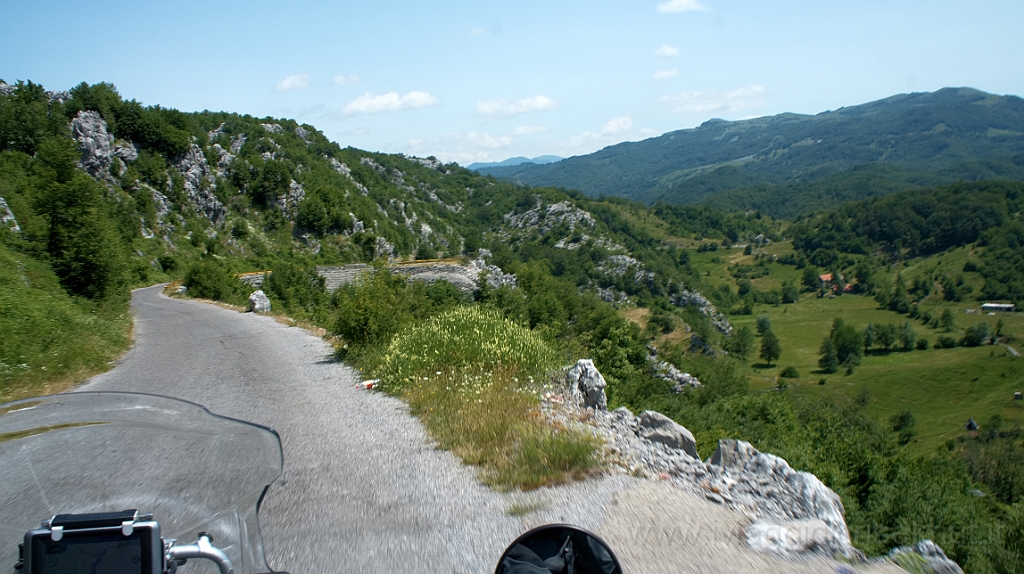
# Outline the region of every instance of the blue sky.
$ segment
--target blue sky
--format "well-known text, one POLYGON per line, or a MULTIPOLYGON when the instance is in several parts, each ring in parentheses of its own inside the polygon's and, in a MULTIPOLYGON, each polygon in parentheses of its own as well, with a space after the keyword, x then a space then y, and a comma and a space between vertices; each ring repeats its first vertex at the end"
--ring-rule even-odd
POLYGON ((312 125, 343 146, 469 163, 548 154, 567 156, 592 152, 608 145, 696 126, 710 118, 739 119, 790 112, 811 114, 912 91, 931 91, 948 86, 967 86, 998 94, 1024 95, 1023 1, 1011 0, 763 1, 759 0, 507 1, 280 1, 76 2, 0 0, 0 77, 9 82, 29 79, 52 89, 67 89, 81 82, 112 82, 124 98, 190 111, 208 109, 296 119, 312 125))

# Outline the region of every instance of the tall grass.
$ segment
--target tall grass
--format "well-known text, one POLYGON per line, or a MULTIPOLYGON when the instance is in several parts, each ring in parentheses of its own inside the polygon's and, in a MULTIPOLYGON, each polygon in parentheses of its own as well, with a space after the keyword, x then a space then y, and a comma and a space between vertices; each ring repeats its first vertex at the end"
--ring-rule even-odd
POLYGON ((120 305, 103 305, 70 296, 63 290, 49 266, 0 245, 0 402, 36 395, 62 391, 84 378, 108 369, 111 361, 127 349, 130 339, 131 320, 126 308, 120 305))
POLYGON ((457 372, 469 369, 490 368, 503 369, 522 377, 538 376, 557 365, 557 354, 540 338, 526 328, 510 321, 495 311, 473 306, 461 306, 442 313, 414 326, 394 339, 381 359, 377 371, 386 387, 399 388, 411 384, 420 373, 439 370, 457 372))
POLYGON ((467 306, 450 310, 417 325, 396 337, 371 370, 380 376, 385 390, 404 398, 441 447, 450 450, 468 464, 480 466, 483 481, 500 488, 533 488, 588 475, 598 467, 595 440, 577 432, 550 426, 538 411, 538 381, 557 364, 557 354, 532 332, 493 311, 467 306))

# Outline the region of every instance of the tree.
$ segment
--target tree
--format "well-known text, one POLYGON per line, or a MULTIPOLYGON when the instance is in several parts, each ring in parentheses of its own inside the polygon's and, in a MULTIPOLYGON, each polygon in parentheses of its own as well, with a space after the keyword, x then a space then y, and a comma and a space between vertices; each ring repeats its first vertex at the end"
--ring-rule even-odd
POLYGON ((955 320, 953 314, 951 310, 947 308, 943 310, 939 320, 939 324, 943 331, 948 333, 952 331, 955 327, 955 320))
POLYGON ((859 364, 861 358, 863 353, 863 335, 851 325, 845 323, 841 318, 836 318, 833 322, 830 338, 835 348, 838 360, 841 364, 849 366, 859 364))
POLYGON ((760 358, 766 361, 769 367, 771 366, 771 362, 779 358, 781 354, 781 346, 778 339, 770 329, 763 333, 760 349, 760 358))
POLYGON ((126 295, 127 280, 125 258, 126 248, 109 217, 102 187, 74 166, 80 154, 74 141, 69 138, 51 138, 39 143, 36 159, 42 190, 35 202, 36 211, 48 221, 47 251, 51 259, 53 268, 65 289, 72 294, 94 299, 126 295))
POLYGON ((770 319, 766 316, 763 315, 756 318, 756 328, 758 335, 763 335, 767 332, 771 331, 771 324, 770 319))
POLYGON ((988 342, 990 335, 990 326, 985 322, 979 322, 967 328, 961 341, 961 345, 971 347, 978 346, 988 342))
POLYGON ((743 326, 736 329, 726 343, 726 350, 745 360, 747 359, 753 347, 755 337, 752 331, 747 326, 743 326))
POLYGON ((863 332, 864 352, 867 353, 871 346, 875 343, 876 333, 875 328, 873 324, 869 323, 863 332))
POLYGON ((801 277, 801 284, 806 291, 812 292, 816 290, 820 287, 820 282, 817 267, 809 266, 804 268, 801 277))
POLYGON ((908 351, 912 349, 917 339, 917 335, 915 331, 912 327, 909 321, 904 323, 900 329, 898 337, 901 345, 904 351, 908 351))
POLYGON ((831 338, 825 338, 820 348, 818 365, 821 370, 826 373, 834 373, 838 370, 840 362, 834 345, 831 338))
POLYGON ((782 291, 782 299, 783 303, 795 303, 799 298, 799 291, 794 282, 790 281, 783 282, 782 291))
POLYGON ((875 327, 876 333, 876 341, 881 348, 886 351, 890 350, 895 343, 897 338, 897 331, 895 326, 891 324, 881 324, 875 327))

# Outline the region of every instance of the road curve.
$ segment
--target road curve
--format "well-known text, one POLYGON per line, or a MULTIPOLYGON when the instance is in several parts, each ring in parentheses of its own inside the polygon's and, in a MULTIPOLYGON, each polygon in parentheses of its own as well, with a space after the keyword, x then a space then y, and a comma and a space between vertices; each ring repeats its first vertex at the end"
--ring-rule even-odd
POLYGON ((461 465, 448 453, 432 448, 421 427, 400 401, 377 393, 356 390, 357 372, 330 359, 331 347, 302 329, 286 327, 272 318, 164 296, 159 286, 135 291, 131 302, 135 317, 135 345, 113 370, 90 380, 77 390, 123 390, 167 395, 206 405, 212 412, 271 426, 281 434, 285 456, 285 471, 266 496, 260 517, 270 566, 294 573, 363 572, 477 573, 491 571, 502 550, 524 527, 520 520, 508 515, 509 498, 478 485, 471 469, 461 465))

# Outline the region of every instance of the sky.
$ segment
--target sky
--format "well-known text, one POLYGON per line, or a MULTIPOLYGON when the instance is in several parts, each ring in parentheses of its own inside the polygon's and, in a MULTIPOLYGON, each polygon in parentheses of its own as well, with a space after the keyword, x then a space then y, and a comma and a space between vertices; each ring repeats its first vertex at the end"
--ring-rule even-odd
POLYGON ((467 164, 523 156, 556 155, 566 157, 695 126, 713 118, 736 120, 788 112, 813 114, 905 93, 966 86, 997 94, 1024 95, 1024 45, 1020 41, 1024 4, 1021 0, 805 0, 626 0, 593 1, 529 0, 373 1, 284 0, 137 2, 110 1, 0 0, 0 78, 6 81, 30 80, 55 91, 103 81, 114 84, 123 98, 188 111, 212 110, 291 119, 312 125, 340 145, 467 164))

